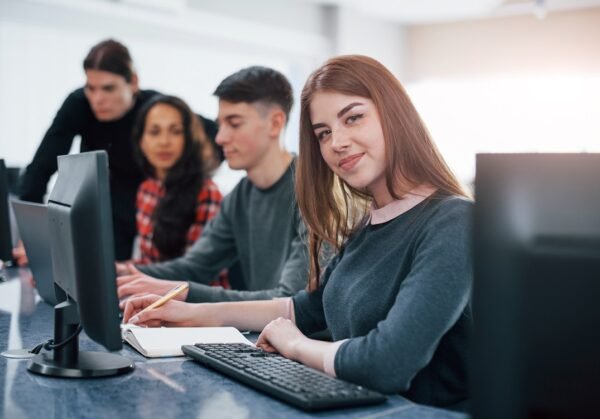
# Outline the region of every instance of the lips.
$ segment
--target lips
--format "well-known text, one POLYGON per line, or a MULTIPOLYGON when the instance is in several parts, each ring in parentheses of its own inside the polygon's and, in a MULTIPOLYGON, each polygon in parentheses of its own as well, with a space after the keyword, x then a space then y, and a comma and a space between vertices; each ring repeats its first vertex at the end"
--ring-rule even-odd
POLYGON ((173 154, 171 153, 157 153, 156 155, 158 159, 163 160, 169 160, 172 158, 173 154))
POLYGON ((361 159, 364 155, 366 153, 359 153, 344 158, 339 161, 338 166, 343 169, 345 170, 349 170, 353 168, 361 159))

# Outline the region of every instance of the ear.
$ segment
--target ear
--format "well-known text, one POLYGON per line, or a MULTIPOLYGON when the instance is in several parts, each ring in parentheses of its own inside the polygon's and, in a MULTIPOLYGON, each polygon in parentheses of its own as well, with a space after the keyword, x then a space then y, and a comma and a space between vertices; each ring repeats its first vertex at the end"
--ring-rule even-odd
POLYGON ((270 111, 269 119, 270 127, 269 134, 273 137, 279 138, 281 133, 285 127, 287 120, 285 113, 280 108, 276 107, 270 111))
POLYGON ((129 83, 132 89, 132 91, 135 95, 138 92, 139 88, 139 79, 137 73, 133 73, 132 76, 131 80, 129 83))

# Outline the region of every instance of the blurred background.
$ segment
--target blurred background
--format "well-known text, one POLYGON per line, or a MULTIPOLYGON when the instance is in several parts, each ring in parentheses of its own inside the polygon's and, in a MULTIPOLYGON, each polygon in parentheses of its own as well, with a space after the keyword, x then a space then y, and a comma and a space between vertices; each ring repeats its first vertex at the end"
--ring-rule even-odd
MULTIPOLYGON (((11 166, 27 166, 66 94, 85 83, 82 61, 92 45, 112 36, 129 47, 140 77, 140 86, 183 97, 197 113, 216 118, 217 102, 211 92, 224 77, 243 67, 257 64, 271 66, 283 72, 292 82, 298 103, 300 90, 309 73, 331 55, 354 53, 370 55, 385 64, 403 83, 449 164, 463 183, 471 184, 474 174, 474 157, 476 152, 563 152, 600 151, 600 0, 164 0, 0 0, 0 156, 11 166)), ((295 107, 285 138, 289 150, 297 151, 298 111, 295 107)), ((224 193, 230 190, 242 174, 222 169, 216 179, 224 193)))

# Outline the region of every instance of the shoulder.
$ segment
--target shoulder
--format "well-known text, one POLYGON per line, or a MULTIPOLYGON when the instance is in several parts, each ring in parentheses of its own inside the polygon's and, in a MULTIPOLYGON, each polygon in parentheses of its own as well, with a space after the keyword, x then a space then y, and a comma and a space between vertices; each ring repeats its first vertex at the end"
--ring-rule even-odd
POLYGON ((206 179, 201 187, 197 198, 198 202, 208 201, 219 202, 223 199, 222 195, 218 187, 215 182, 210 179, 206 179))
POLYGON ((441 240, 455 242, 459 239, 466 244, 471 240, 473 210, 474 206, 473 201, 462 197, 454 196, 447 196, 443 197, 434 197, 428 202, 428 206, 424 211, 424 217, 420 227, 421 232, 420 237, 426 241, 432 240, 437 241, 441 240))
POLYGON ((160 92, 153 90, 142 90, 140 89, 138 93, 138 97, 137 98, 140 103, 144 103, 153 97, 160 94, 160 92))
POLYGON ((156 180, 152 178, 148 178, 141 183, 138 188, 138 193, 149 194, 158 195, 159 191, 160 193, 161 186, 156 180))
POLYGON ((76 111, 82 112, 82 110, 91 112, 91 109, 83 88, 78 88, 70 93, 66 98, 60 110, 67 110, 71 112, 76 111))
POLYGON ((430 212, 432 220, 446 220, 451 219, 455 220, 460 219, 468 221, 472 215, 474 204, 472 200, 462 197, 453 195, 451 196, 435 196, 430 199, 430 212))

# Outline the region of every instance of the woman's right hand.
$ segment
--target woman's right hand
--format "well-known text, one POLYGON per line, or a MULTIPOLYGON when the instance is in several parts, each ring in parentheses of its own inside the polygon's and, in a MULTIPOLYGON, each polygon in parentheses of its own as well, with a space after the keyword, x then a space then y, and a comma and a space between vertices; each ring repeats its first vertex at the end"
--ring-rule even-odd
POLYGON ((161 298, 161 296, 151 294, 132 298, 126 301, 123 318, 123 322, 145 327, 158 327, 162 326, 175 327, 213 326, 205 304, 194 304, 178 301, 173 299, 161 306, 141 313, 141 311, 156 301, 161 298))
POLYGON ((12 249, 12 252, 13 258, 18 266, 24 266, 28 264, 28 260, 23 243, 21 240, 20 240, 15 248, 12 249))

